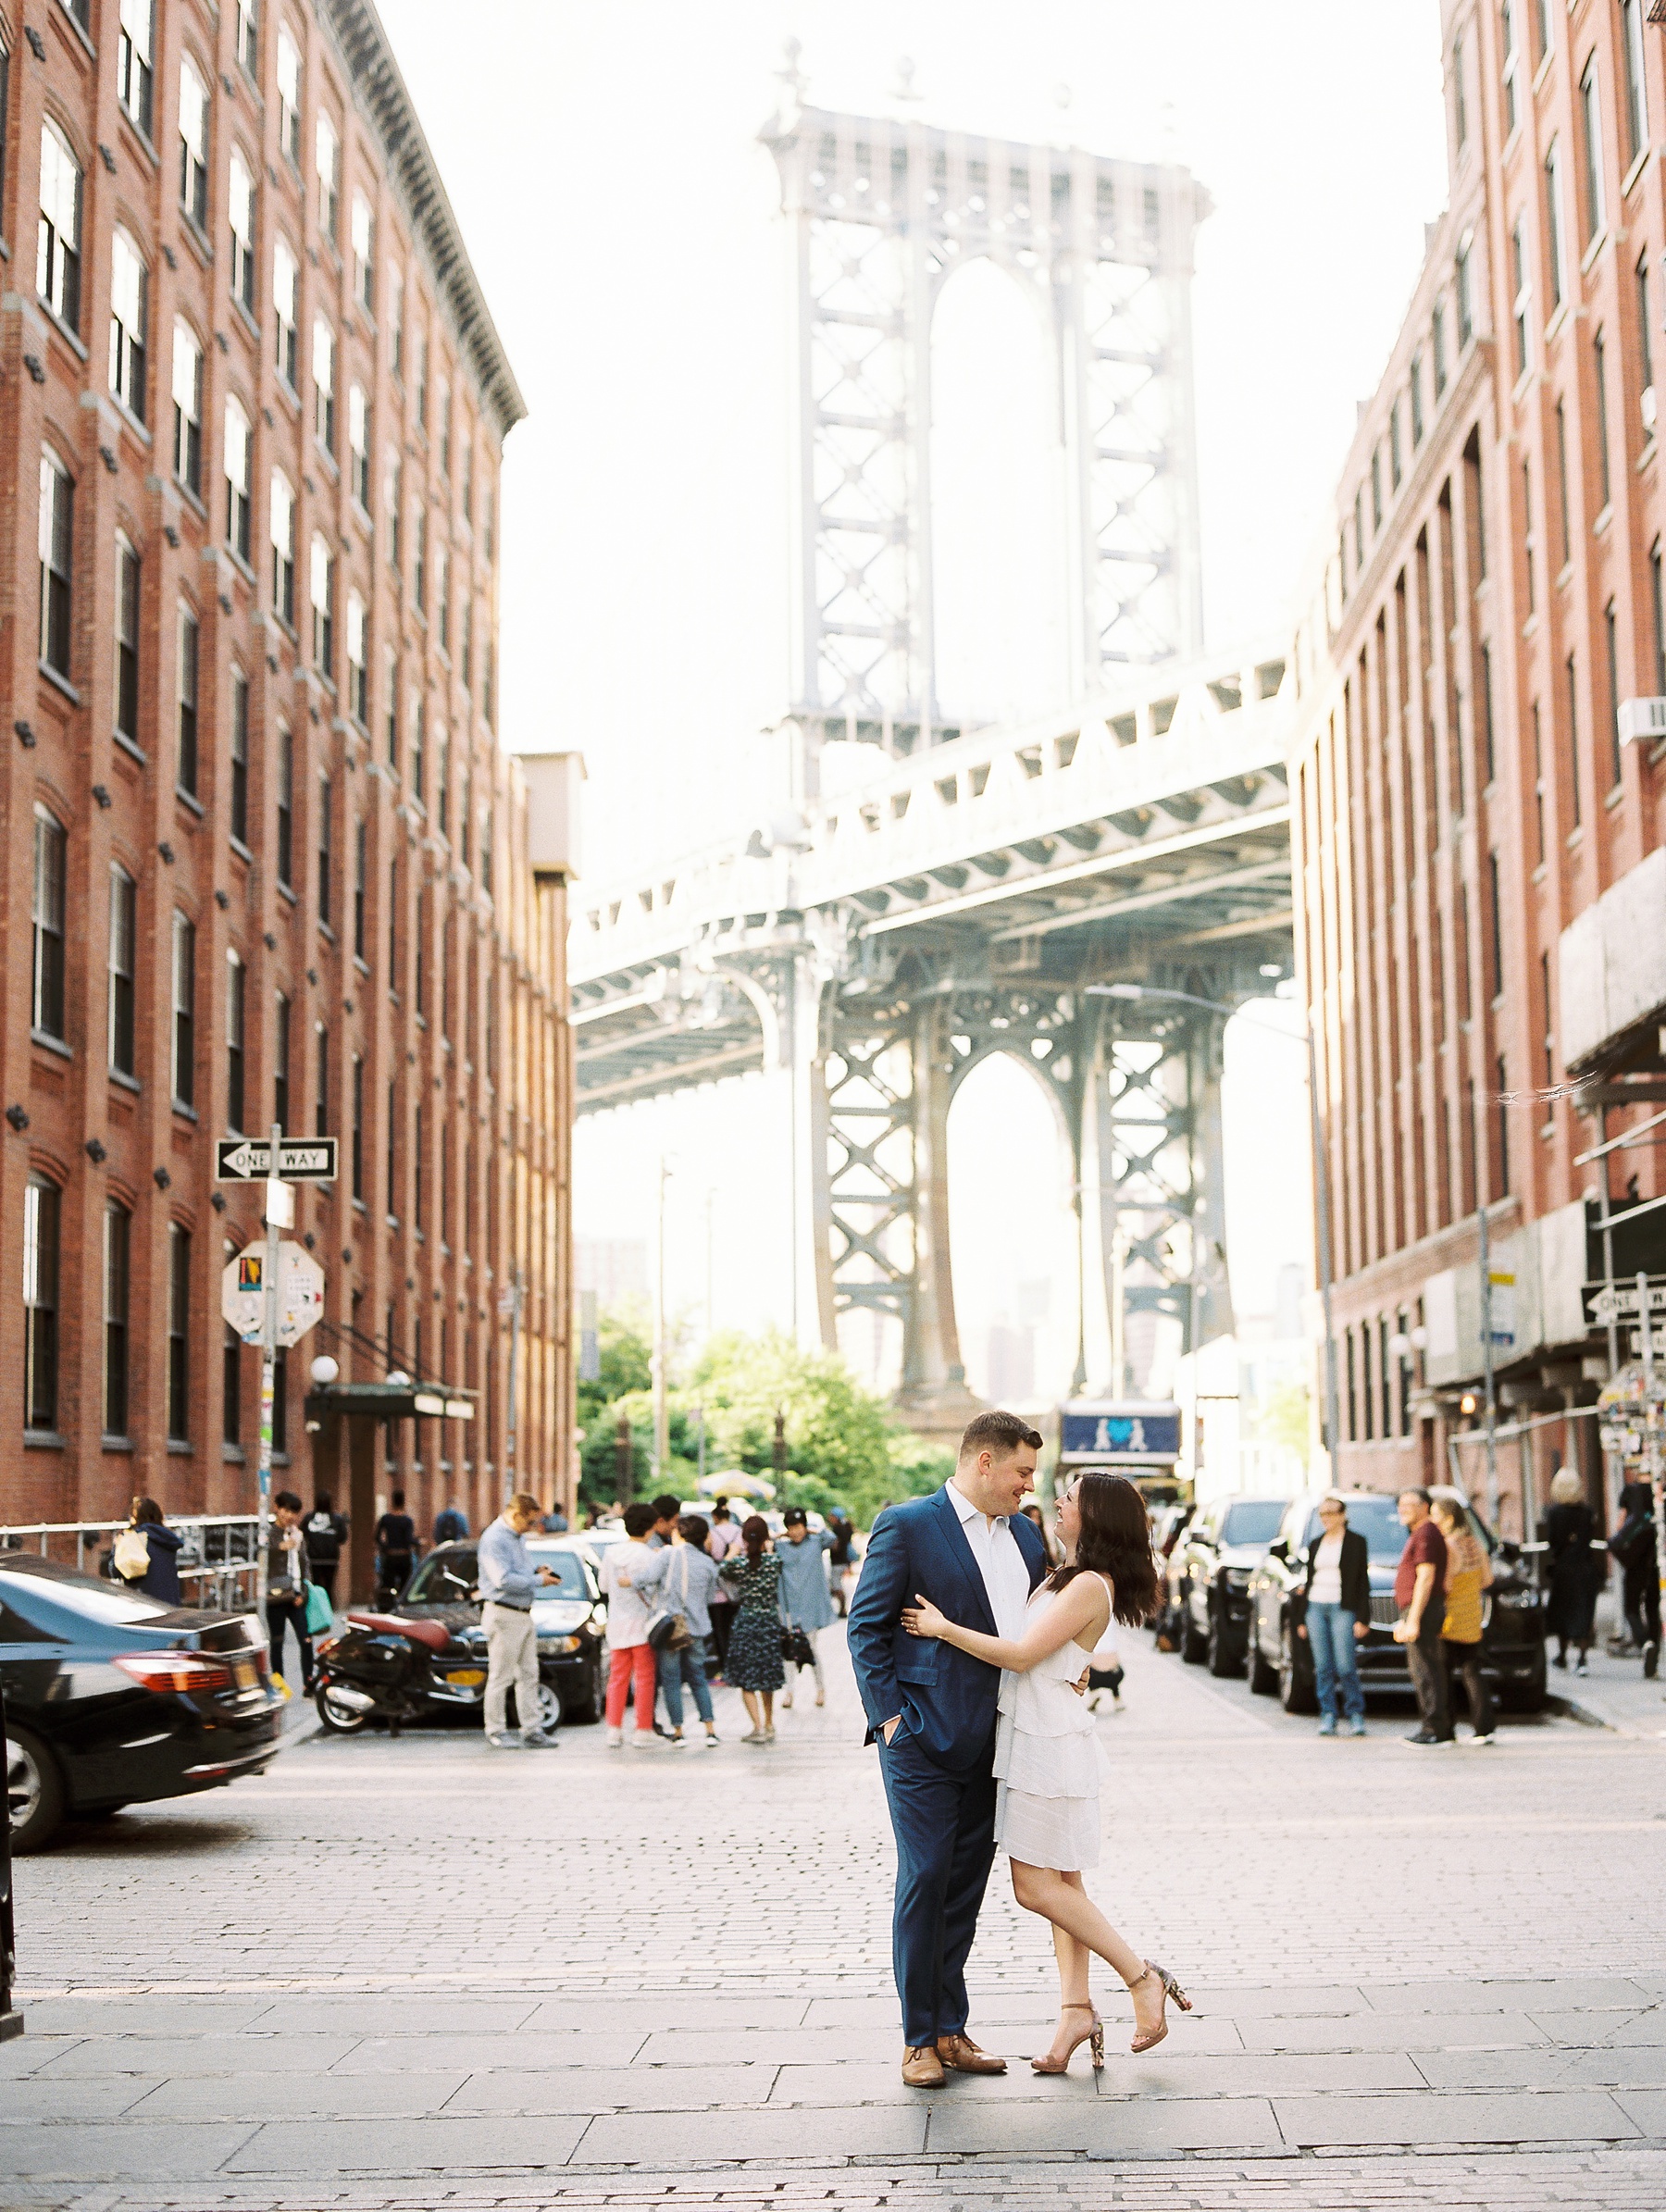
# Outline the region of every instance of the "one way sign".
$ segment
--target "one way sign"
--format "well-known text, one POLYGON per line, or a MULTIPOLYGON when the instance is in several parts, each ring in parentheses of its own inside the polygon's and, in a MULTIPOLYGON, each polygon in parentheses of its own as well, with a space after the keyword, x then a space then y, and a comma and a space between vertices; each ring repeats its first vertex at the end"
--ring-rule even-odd
MULTIPOLYGON (((280 1179, 288 1181, 334 1181, 337 1176, 337 1140, 334 1137, 311 1139, 283 1138, 278 1171, 280 1179)), ((220 1139, 217 1146, 217 1180, 244 1182, 266 1179, 272 1172, 270 1139, 220 1139)))

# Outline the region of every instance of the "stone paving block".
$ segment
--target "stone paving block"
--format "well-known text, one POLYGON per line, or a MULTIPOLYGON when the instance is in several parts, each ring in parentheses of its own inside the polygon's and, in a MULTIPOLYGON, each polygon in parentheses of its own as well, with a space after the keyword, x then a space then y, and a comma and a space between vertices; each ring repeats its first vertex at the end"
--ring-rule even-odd
POLYGON ((1400 1983, 1365 1982, 1361 1995, 1373 2009, 1392 2013, 1519 2011, 1535 2012, 1541 2004, 1580 2010, 1635 2007, 1645 2001, 1636 1984, 1623 1976, 1573 1976, 1534 1979, 1454 1979, 1400 1983))
POLYGON ((1666 2044, 1666 2003, 1642 2006, 1632 2011, 1619 2011, 1595 2015, 1582 2011, 1569 2012, 1558 2009, 1536 2010, 1532 2017, 1549 2039, 1560 2044, 1581 2046, 1599 2042, 1628 2045, 1666 2044))
POLYGON ((628 2068, 645 2045, 647 2035, 636 2030, 577 2032, 528 2031, 469 2035, 464 2044, 446 2033, 354 2039, 332 2068, 338 2073, 371 2071, 402 2065, 439 2068, 462 2062, 471 2071, 523 2067, 542 2071, 562 2068, 628 2068))
POLYGON ((361 2172, 451 2175, 460 2169, 506 2168, 542 2170, 564 2163, 589 2124, 582 2117, 561 2116, 542 2119, 433 2117, 401 2122, 395 2131, 384 2120, 277 2120, 261 2125, 224 2164, 230 2175, 260 2173, 287 2178, 361 2172))
POLYGON ((852 2108, 774 2108, 738 2115, 715 2109, 697 2114, 623 2113, 592 2119, 571 2162, 575 2165, 692 2163, 769 2156, 841 2161, 848 2156, 879 2156, 921 2152, 925 2146, 926 2115, 922 2111, 876 2106, 852 2108))
POLYGON ((1300 2146, 1355 2144, 1514 2144, 1627 2139, 1644 2132, 1610 2095, 1592 2090, 1453 2094, 1432 2091, 1417 2095, 1381 2097, 1278 2098, 1274 2106, 1287 2140, 1300 2146))
POLYGON ((279 1995, 261 2013, 257 2029, 263 2033, 385 2036, 395 2039, 430 2032, 437 2027, 454 2036, 480 2032, 510 2032, 529 2022, 538 2002, 528 1995, 491 1997, 454 1995, 449 1992, 426 1990, 404 1995, 366 1995, 357 1994, 279 1995))
POLYGON ((129 2185, 213 2177, 248 2136, 247 2127, 183 2122, 163 2128, 141 2130, 120 2120, 43 2126, 0 2119, 0 2176, 69 2181, 85 2187, 103 2181, 129 2185))
POLYGON ((761 1992, 755 1996, 727 1998, 692 1993, 634 1996, 614 1995, 546 1996, 522 2024, 528 2031, 543 2032, 653 2031, 683 2027, 696 2028, 788 2029, 802 2024, 810 2001, 802 1996, 761 1992))
POLYGON ((44 2037, 28 2032, 0 2044, 0 2083, 24 2078, 60 2059, 79 2045, 80 2039, 75 2037, 44 2037))
POLYGON ((248 2027, 271 2007, 269 1997, 238 1998, 161 1995, 131 1996, 72 1996, 44 1999, 20 1999, 26 2012, 26 2038, 79 2036, 91 2032, 167 2038, 236 2032, 248 2027))
POLYGON ((39 2076, 7 2082, 0 2093, 0 2119, 10 2121, 31 2120, 76 2124, 112 2119, 123 2114, 159 2085, 159 2077, 121 2076, 111 2080, 81 2082, 72 2090, 48 2077, 39 2076))
POLYGON ((773 2064, 727 2066, 704 2080, 692 2068, 562 2067, 553 2069, 515 2067, 472 2073, 444 2104, 443 2117, 469 2114, 598 2114, 617 2111, 660 2112, 763 2106, 769 2098, 779 2069, 773 2064))
POLYGON ((281 2036, 230 2034, 169 2040, 101 2035, 81 2040, 52 2057, 44 2071, 49 2079, 83 2081, 125 2074, 160 2075, 262 2073, 286 2071, 319 2073, 357 2047, 355 2037, 289 2039, 281 2036))
POLYGON ((1523 2015, 1503 2013, 1450 2017, 1408 2013, 1392 2015, 1372 2013, 1337 2018, 1245 2020, 1237 2024, 1245 2048, 1259 2051, 1387 2051, 1543 2044, 1550 2039, 1541 2027, 1523 2015))
POLYGON ((1550 2048, 1483 2052, 1427 2052, 1417 2054, 1416 2065, 1432 2087, 1441 2089, 1609 2086, 1624 2089, 1666 2089, 1666 2045, 1597 2044, 1584 2049, 1550 2048))
POLYGON ((1255 1986, 1207 1983, 1172 1968, 1192 1998, 1199 2014, 1213 2018, 1244 2019, 1295 2017, 1334 2017, 1368 2009, 1357 1986, 1345 1982, 1294 1982, 1283 1985, 1255 1986))
POLYGON ((1260 2053, 1194 2056, 1177 2048, 1174 2034, 1158 2049, 1138 2057, 1109 2051, 1101 2084, 1105 2094, 1135 2095, 1249 2096, 1299 2093, 1420 2090, 1427 2086, 1411 2056, 1401 2051, 1260 2053))
POLYGON ((900 2055, 887 2063, 789 2064, 780 2067, 770 2100, 773 2105, 817 2106, 889 2104, 927 2110, 936 2103, 982 2100, 1001 2103, 1097 2094, 1086 2052, 1078 2054, 1075 2067, 1066 2076, 1037 2077, 1026 2063, 1002 2076, 975 2077, 950 2071, 942 2087, 928 2091, 909 2087, 901 2078, 900 2055))
POLYGON ((1642 2134, 1655 2140, 1666 2139, 1666 2092, 1655 2089, 1639 2090, 1627 2088, 1621 2091, 1615 2100, 1642 2134))
POLYGON ((708 2034, 689 2027, 651 2033, 638 2057, 638 2064, 697 2066, 720 2066, 729 2063, 760 2062, 772 2058, 778 2063, 891 2059, 900 2064, 901 2051, 901 2032, 887 2032, 875 2029, 720 2029, 708 2034))
POLYGON ((420 2117, 438 2112, 467 2079, 466 2069, 455 2066, 444 2073, 393 2067, 379 2073, 352 2074, 287 2071, 267 2074, 181 2075, 155 2089, 130 2111, 130 2118, 145 2122, 180 2118, 255 2121, 308 2115, 344 2119, 387 2116, 420 2117))
POLYGON ((1253 2098, 1207 2100, 1161 2099, 1146 2101, 1100 2097, 1091 2104, 1024 2105, 980 2111, 968 2102, 933 2108, 927 2138, 928 2150, 938 2153, 1081 2153, 1134 2158, 1175 2156, 1194 2149, 1240 2149, 1262 2156, 1283 2152, 1284 2144, 1267 2100, 1253 2098))

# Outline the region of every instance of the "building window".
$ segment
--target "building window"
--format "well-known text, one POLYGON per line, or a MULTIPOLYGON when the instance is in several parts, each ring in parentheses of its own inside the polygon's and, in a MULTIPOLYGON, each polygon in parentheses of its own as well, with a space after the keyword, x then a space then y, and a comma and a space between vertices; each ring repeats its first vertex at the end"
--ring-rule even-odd
POLYGON ((424 883, 418 885, 414 938, 413 979, 414 1009, 419 1020, 426 1018, 428 1008, 428 984, 429 907, 428 885, 424 883))
POLYGON ((1453 43, 1451 60, 1454 98, 1454 117, 1457 149, 1461 155, 1467 145, 1468 132, 1463 44, 1461 37, 1453 43))
POLYGON ((421 693, 414 693, 412 699, 411 728, 412 739, 410 763, 412 792, 419 802, 426 803, 426 704, 421 693))
POLYGON ((1586 243, 1601 233, 1605 218, 1601 135, 1599 78, 1597 60, 1594 53, 1583 74, 1580 84, 1584 144, 1586 243))
POLYGON ((73 523, 73 484, 63 464, 50 448, 43 448, 40 467, 39 541, 40 583, 40 659, 51 669, 68 680, 70 666, 73 523))
POLYGON ((1379 446, 1373 451, 1370 476, 1372 501, 1372 513, 1374 535, 1381 530, 1384 511, 1383 506, 1381 451, 1379 446))
POLYGON ((1619 787, 1622 777, 1622 747, 1619 730, 1620 678, 1616 602, 1610 598, 1606 606, 1604 616, 1607 670, 1609 684, 1609 722, 1610 749, 1611 787, 1619 787))
POLYGON ((273 1065, 273 1120, 285 1131, 291 1130, 290 1066, 292 1018, 292 1002, 285 993, 280 991, 275 994, 274 1012, 275 1015, 273 1065))
POLYGON ((354 194, 352 220, 353 289, 355 299, 367 314, 374 314, 374 219, 368 201, 361 194, 354 194))
POLYGON ((1443 302, 1437 301, 1431 311, 1431 341, 1434 396, 1437 404, 1444 393, 1448 381, 1445 342, 1445 310, 1443 302))
POLYGON ((363 1139, 364 1067, 363 1059, 354 1054, 351 1063, 350 1174, 352 1197, 362 1203, 364 1198, 364 1153, 363 1139))
POLYGON ((441 650, 449 653, 451 642, 451 560, 449 548, 442 543, 438 550, 436 564, 436 613, 438 643, 441 650))
POLYGON ((331 456, 335 454, 336 421, 334 374, 335 342, 329 323, 321 317, 315 319, 312 353, 312 370, 315 397, 315 432, 319 441, 331 456))
POLYGON ((236 951, 228 948, 227 960, 226 1037, 228 1075, 226 1121, 229 1132, 242 1135, 245 1126, 245 1038, 246 971, 236 951))
POLYGON ((273 610, 292 632, 294 625, 294 500, 292 489, 281 474, 274 471, 271 487, 271 539, 273 560, 273 610))
POLYGON ((81 293, 81 172, 62 134, 48 121, 42 128, 39 225, 37 242, 37 292, 66 326, 79 334, 81 293))
POLYGON ((315 534, 310 544, 309 597, 312 615, 312 652, 315 667, 326 677, 333 679, 333 609, 334 559, 322 534, 315 534))
POLYGON ((112 394, 142 423, 145 418, 148 311, 148 272, 130 235, 119 228, 113 234, 109 386, 112 394))
POLYGON ((348 594, 346 613, 346 637, 348 673, 348 711, 362 727, 368 727, 367 674, 367 628, 365 605, 358 593, 348 594))
POLYGON ((174 324, 172 391, 174 405, 173 434, 173 468, 176 478, 193 493, 200 495, 202 465, 201 411, 203 384, 203 355, 193 332, 181 320, 174 324))
POLYGON ((49 1434, 56 1428, 58 1370, 57 1307, 58 1303, 60 1195, 57 1187, 37 1173, 30 1175, 24 1190, 23 1260, 25 1428, 49 1434))
MULTIPOLYGON (((1635 271, 1635 291, 1638 320, 1641 388, 1644 391, 1651 391, 1655 384, 1651 300, 1652 292, 1647 255, 1646 252, 1638 260, 1635 271)), ((1656 429, 1645 418, 1645 442, 1653 439, 1656 429)))
POLYGON ((392 647, 384 648, 384 677, 385 683, 387 757, 390 767, 398 772, 400 759, 398 700, 400 680, 398 658, 392 647))
POLYGON ((1481 705, 1483 724, 1484 753, 1486 783, 1490 788, 1496 777, 1496 743, 1494 715, 1492 663, 1490 645, 1483 645, 1481 652, 1481 705))
POLYGON ((361 961, 367 957, 367 823, 362 816, 355 826, 353 918, 354 952, 361 961))
POLYGON ((317 1046, 317 1086, 315 1102, 315 1137, 321 1138, 330 1134, 330 1118, 329 1107, 329 1032, 324 1022, 320 1021, 315 1025, 317 1046))
POLYGON ((1519 380, 1530 366, 1529 315, 1531 296, 1524 219, 1518 217, 1512 233, 1513 271, 1515 283, 1513 305, 1515 378, 1519 380))
POLYGON ((231 295, 253 316, 255 308, 255 188, 250 170, 241 152, 234 147, 229 160, 229 201, 231 295))
POLYGON ((281 726, 278 733, 278 770, 276 871, 278 881, 286 888, 292 888, 293 744, 292 731, 281 726))
POLYGON ((7 122, 9 112, 9 68, 10 55, 5 30, 0 26, 0 232, 4 230, 6 212, 5 188, 6 172, 7 122))
POLYGON ((39 802, 34 806, 33 845, 31 1027, 37 1032, 62 1041, 65 1037, 65 941, 67 839, 62 824, 39 802))
POLYGON ((1503 920, 1501 907, 1500 875, 1498 851, 1492 851, 1488 857, 1492 961, 1492 996, 1496 999, 1501 995, 1503 988, 1503 920))
POLYGON ((485 642, 483 654, 482 715, 489 728, 495 728, 495 643, 489 636, 485 642))
POLYGON ((1553 50, 1552 22, 1550 13, 1550 0, 1535 0, 1538 40, 1538 50, 1541 60, 1553 50))
POLYGON ((349 408, 350 489, 356 503, 367 515, 370 483, 369 404, 363 387, 355 381, 349 389, 349 408))
POLYGON ((240 1446, 242 1431, 242 1378, 241 1340, 228 1323, 224 1328, 222 1353, 222 1443, 234 1448, 240 1446))
POLYGON ((232 667, 230 682, 230 834, 235 842, 246 849, 248 841, 249 686, 248 678, 240 668, 232 667))
POLYGON ((251 427, 241 404, 234 396, 228 395, 225 410, 224 446, 227 496, 226 530, 228 543, 246 565, 250 557, 252 534, 250 483, 252 447, 251 427))
MULTIPOLYGON (((413 1177, 412 1217, 414 1226, 420 1232, 424 1225, 424 1111, 422 1103, 418 1100, 413 1110, 413 1177)), ((419 1318, 416 1325, 418 1331, 417 1373, 421 1373, 419 1335, 421 1324, 419 1318)))
POLYGON ((387 1097, 386 1182, 386 1212, 391 1217, 396 1217, 396 1179, 397 1161, 396 1139, 397 1095, 395 1084, 389 1082, 387 1097))
POLYGON ((299 169, 301 92, 301 58, 288 26, 280 26, 277 43, 277 81, 279 98, 279 142, 281 150, 295 169, 299 169))
POLYGON ((1503 54, 1502 78, 1505 100, 1506 136, 1514 132, 1518 120, 1518 88, 1519 58, 1514 0, 1502 0, 1501 21, 1503 54))
POLYGON ((134 881, 118 864, 112 864, 109 871, 107 1057, 110 1069, 131 1077, 135 1071, 135 1000, 136 888, 134 881))
POLYGON ((466 691, 473 692, 473 655, 474 607, 471 600, 465 603, 461 638, 460 668, 461 681, 466 691))
POLYGON ((276 239, 273 251, 273 304, 276 332, 275 364, 281 378, 292 392, 296 389, 298 373, 297 319, 298 312, 298 263, 285 238, 276 239))
POLYGON ((237 0, 235 37, 236 53, 242 66, 251 79, 258 81, 258 32, 259 16, 258 0, 237 0))
POLYGON ((176 1221, 168 1224, 167 1430, 169 1442, 186 1442, 190 1436, 189 1376, 188 1350, 190 1331, 191 1233, 176 1221))
POLYGON ((140 556, 123 534, 117 534, 115 615, 116 637, 115 730, 136 750, 138 743, 139 656, 141 587, 140 556))
POLYGON ((199 626, 193 613, 181 606, 179 615, 178 683, 178 730, 177 789, 194 798, 198 789, 198 690, 200 646, 199 626))
POLYGON ((1663 553, 1661 541, 1657 538, 1651 550, 1650 558, 1651 590, 1656 672, 1655 692, 1657 696, 1666 696, 1666 576, 1663 572, 1663 553))
POLYGON ((388 547, 390 562, 397 576, 403 574, 403 468, 396 456, 390 461, 386 480, 388 520, 388 547))
POLYGON ((1559 398, 1556 415, 1562 565, 1566 566, 1571 558, 1571 510, 1566 416, 1565 403, 1559 398))
POLYGON ((173 917, 171 979, 172 992, 172 1093, 175 1105, 192 1108, 194 1102, 194 1024, 195 927, 188 917, 176 908, 173 917))
POLYGON ((1544 772, 1542 721, 1540 702, 1535 699, 1532 709, 1535 780, 1535 789, 1536 840, 1536 861, 1542 864, 1546 858, 1545 784, 1544 772))
POLYGON ((1455 260, 1455 286, 1458 317, 1458 342, 1461 355, 1469 346, 1473 334, 1472 279, 1472 242, 1467 236, 1461 244, 1455 260))
POLYGON ((182 209, 201 232, 206 230, 207 209, 208 95, 195 66, 187 58, 181 62, 180 95, 180 200, 182 209))
POLYGON ((318 918, 328 928, 332 923, 332 795, 330 778, 320 776, 317 789, 318 813, 317 855, 318 875, 317 879, 318 918))
POLYGON ((390 862, 389 874, 388 940, 390 994, 396 997, 398 989, 399 895, 399 877, 397 858, 390 862))
POLYGON ((1553 139, 1547 152, 1544 166, 1546 192, 1551 302, 1552 309, 1560 305, 1566 294, 1567 281, 1567 259, 1560 140, 1553 139))
POLYGON ((390 370, 394 379, 404 381, 404 282, 402 269, 395 264, 391 264, 388 272, 388 310, 390 370))
POLYGON ((1398 490, 1402 480, 1403 464, 1399 403, 1398 397, 1390 410, 1389 428, 1390 481, 1391 490, 1398 490))
POLYGON ((1571 776, 1573 825, 1577 828, 1583 821, 1578 754, 1578 704, 1576 655, 1569 653, 1565 665, 1567 690, 1568 744, 1571 776))
POLYGON ((418 351, 416 398, 416 412, 418 424, 426 430, 429 419, 429 397, 430 342, 426 332, 421 339, 418 351))
POLYGON ((1595 335, 1593 342, 1593 357, 1597 399, 1597 414, 1599 454, 1599 479, 1602 509, 1606 512, 1611 502, 1611 474, 1605 333, 1599 329, 1595 335))
POLYGON ((472 429, 465 434, 463 454, 462 510, 465 518, 472 524, 474 508, 475 459, 472 429))
POLYGON ((1648 128, 1644 47, 1644 0, 1622 0, 1622 41, 1625 73, 1628 167, 1636 160, 1648 142, 1648 128))
POLYGON ((318 203, 318 220, 320 230, 332 244, 336 243, 339 209, 340 173, 340 142, 335 127, 328 116, 321 113, 317 121, 315 152, 318 203))
POLYGON ((120 0, 117 82, 118 102, 146 139, 151 136, 154 95, 153 45, 154 42, 154 0, 120 0))
POLYGON ((449 381, 442 379, 440 388, 439 412, 440 425, 440 462, 441 473, 449 485, 451 475, 452 453, 452 395, 449 381))
POLYGON ((131 1214, 116 1201, 108 1199, 105 1208, 103 1263, 104 1345, 103 1429, 106 1435, 125 1439, 128 1429, 128 1349, 131 1268, 131 1214))
POLYGON ((416 513, 412 587, 415 604, 420 612, 427 613, 427 571, 428 519, 426 509, 419 507, 416 513))
POLYGON ((486 491, 484 519, 484 543, 486 558, 489 565, 495 565, 496 543, 496 514, 495 485, 489 485, 486 491))

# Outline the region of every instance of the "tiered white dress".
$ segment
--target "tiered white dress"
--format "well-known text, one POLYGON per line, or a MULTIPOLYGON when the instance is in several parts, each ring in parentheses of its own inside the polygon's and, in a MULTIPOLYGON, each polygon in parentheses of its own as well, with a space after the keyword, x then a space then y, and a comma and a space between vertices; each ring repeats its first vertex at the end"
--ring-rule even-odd
MULTIPOLYGON (((1062 1871, 1088 1870, 1098 1865, 1100 1849, 1099 1753, 1092 1713, 1073 1688, 1088 1659, 1074 1638, 1026 1673, 1002 1671, 993 1770, 997 1783, 995 1840, 1012 1858, 1030 1865, 1062 1871)), ((1040 1609, 1056 1604, 1059 1594, 1042 1590, 1031 1599, 1025 1628, 1032 1627, 1040 1609)))

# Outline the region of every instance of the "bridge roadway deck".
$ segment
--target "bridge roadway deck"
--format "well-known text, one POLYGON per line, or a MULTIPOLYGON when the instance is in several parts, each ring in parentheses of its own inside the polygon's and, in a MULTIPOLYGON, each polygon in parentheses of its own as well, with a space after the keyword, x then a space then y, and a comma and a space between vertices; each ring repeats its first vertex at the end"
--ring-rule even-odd
POLYGON ((834 1631, 828 1708, 786 1713, 773 1752, 740 1746, 738 1699, 720 1692, 721 1751, 608 1752, 599 1731, 567 1731, 559 1754, 507 1758, 455 1729, 369 1741, 299 1741, 261 1782, 74 1832, 60 1850, 19 1867, 19 1929, 27 2038, 0 2051, 0 2206, 129 2212, 513 2207, 926 2207, 1325 2212, 1423 2205, 1621 2211, 1666 2202, 1666 1914, 1658 1876, 1666 1743, 1556 1721, 1507 1722, 1498 1750, 1419 1755, 1403 1746, 1404 1714, 1377 1714, 1365 1742, 1337 1742, 1129 1637, 1128 1714, 1104 1721, 1106 1854, 1093 1886, 1134 1939, 1178 1970, 1199 2002, 1159 2053, 1129 2059, 1125 2005, 1100 1975, 1112 2050, 1105 2076, 1038 2081, 1022 2062, 1048 2032, 1049 1953, 997 1871, 974 1961, 975 2030, 1014 2060, 1005 2081, 904 2092, 888 1969, 889 1853, 881 1794, 834 1631))

